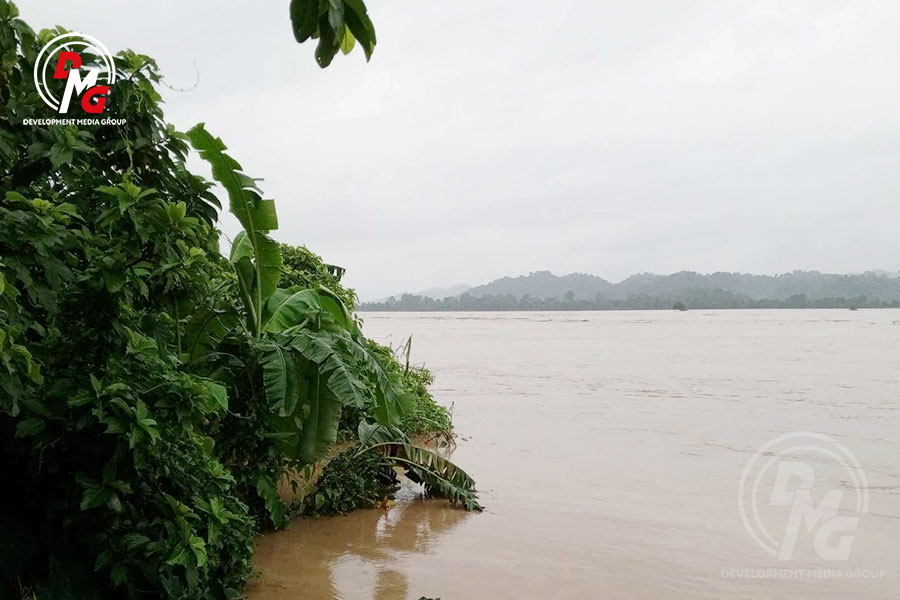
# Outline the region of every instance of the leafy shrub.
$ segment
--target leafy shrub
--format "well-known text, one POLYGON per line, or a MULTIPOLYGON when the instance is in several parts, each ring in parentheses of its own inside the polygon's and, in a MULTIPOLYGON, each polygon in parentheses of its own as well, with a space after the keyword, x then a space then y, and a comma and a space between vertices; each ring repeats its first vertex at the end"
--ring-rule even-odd
POLYGON ((350 288, 345 288, 341 283, 341 279, 345 271, 342 267, 326 264, 320 257, 303 246, 293 246, 286 244, 279 244, 282 260, 281 283, 288 286, 298 286, 302 288, 314 288, 318 286, 323 286, 334 292, 349 309, 355 309, 357 298, 355 291, 350 288))
POLYGON ((19 548, 22 539, 30 541, 11 564, 4 561, 3 593, 15 593, 16 586, 33 587, 40 597, 132 597, 138 589, 158 590, 173 598, 215 596, 240 587, 249 572, 254 529, 245 505, 234 492, 234 479, 211 452, 213 441, 203 433, 206 424, 225 413, 225 390, 219 384, 181 369, 179 317, 205 302, 224 267, 219 258, 213 221, 216 201, 204 181, 185 170, 186 142, 161 120, 155 63, 145 56, 123 51, 115 60, 121 79, 109 115, 128 119, 121 128, 79 129, 73 126, 23 127, 20 120, 41 115, 42 105, 30 86, 36 50, 61 31, 32 32, 8 2, 0 2, 0 52, 2 56, 0 186, 7 190, 0 204, 0 357, 5 367, 0 376, 0 451, 5 456, 0 474, 7 495, 2 510, 2 548, 19 548))
POLYGON ((317 459, 335 440, 342 411, 362 410, 381 426, 391 427, 413 411, 413 400, 400 375, 379 361, 341 296, 321 286, 278 287, 283 255, 267 233, 277 227, 273 202, 265 200, 222 143, 199 126, 184 135, 165 123, 155 86, 160 77, 152 59, 127 50, 116 55, 117 83, 106 113, 126 123, 117 127, 22 126, 22 119, 46 116, 31 80, 38 49, 63 30, 33 32, 7 0, 0 0, 0 241, 0 481, 5 493, 0 513, 0 598, 32 593, 41 598, 234 598, 251 572, 252 539, 260 527, 284 524, 284 506, 275 490, 282 474, 317 459), (188 140, 212 166, 213 177, 227 190, 230 209, 245 226, 227 258, 219 254, 216 221, 219 203, 206 180, 186 170, 188 140))
POLYGON ((314 492, 308 495, 304 514, 326 515, 341 514, 354 510, 376 506, 396 489, 398 482, 396 473, 392 467, 392 463, 382 454, 373 452, 359 452, 359 444, 354 444, 337 455, 327 463, 316 485, 314 492))

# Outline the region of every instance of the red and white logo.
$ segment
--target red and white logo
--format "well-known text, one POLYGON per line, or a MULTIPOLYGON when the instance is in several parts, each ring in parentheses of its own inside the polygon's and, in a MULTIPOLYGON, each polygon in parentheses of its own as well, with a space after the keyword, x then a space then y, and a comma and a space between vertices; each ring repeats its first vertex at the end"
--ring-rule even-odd
POLYGON ((97 114, 102 113, 112 85, 116 79, 115 65, 112 55, 100 41, 83 33, 72 32, 57 36, 42 48, 35 61, 34 79, 38 92, 45 103, 60 114, 67 114, 73 98, 80 98, 81 107, 86 113, 97 114))

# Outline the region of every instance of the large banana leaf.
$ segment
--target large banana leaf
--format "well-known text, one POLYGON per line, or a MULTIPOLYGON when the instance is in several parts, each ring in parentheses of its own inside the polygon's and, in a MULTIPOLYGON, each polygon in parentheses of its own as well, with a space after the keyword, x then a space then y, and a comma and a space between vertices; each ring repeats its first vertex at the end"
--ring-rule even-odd
POLYGON ((189 139, 202 158, 211 164, 213 177, 226 189, 229 197, 230 210, 239 220, 245 231, 271 231, 279 228, 273 200, 263 200, 255 180, 243 173, 241 165, 234 159, 224 152, 227 148, 220 138, 212 136, 205 128, 205 124, 199 123, 187 132, 189 139))
POLYGON ((318 292, 313 289, 306 289, 297 286, 287 289, 279 289, 274 292, 267 302, 264 320, 263 330, 274 333, 281 333, 292 327, 296 327, 306 322, 314 320, 323 310, 318 292))
POLYGON ((341 343, 341 339, 328 332, 315 332, 303 330, 293 335, 291 345, 296 350, 306 359, 317 364, 327 386, 343 405, 359 407, 363 407, 365 402, 364 397, 365 387, 358 379, 355 366, 347 362, 345 349, 341 343))
POLYGON ((282 257, 277 243, 264 233, 257 231, 254 236, 244 232, 239 233, 235 239, 230 261, 233 263, 252 258, 254 265, 259 276, 254 285, 260 285, 260 299, 262 303, 266 302, 271 295, 277 290, 277 285, 281 277, 282 257))
POLYGON ((293 414, 300 399, 300 366, 293 352, 274 341, 269 341, 262 346, 260 357, 260 362, 263 372, 263 381, 270 408, 282 417, 293 414))
POLYGON ((227 148, 221 140, 212 136, 201 123, 192 128, 187 135, 202 158, 211 165, 213 177, 224 187, 229 197, 229 209, 238 219, 245 231, 235 238, 231 255, 231 261, 238 275, 239 283, 251 330, 259 337, 262 326, 262 306, 277 288, 281 272, 282 259, 277 244, 267 236, 267 232, 279 228, 273 200, 264 200, 254 179, 241 172, 241 165, 224 152, 227 148))
POLYGON ((277 439, 284 455, 305 463, 310 463, 318 459, 336 441, 342 406, 342 401, 333 391, 328 382, 328 375, 324 375, 315 363, 308 363, 304 366, 298 365, 296 353, 286 352, 280 357, 273 353, 265 383, 267 395, 278 411, 271 419, 272 432, 269 436, 277 439), (283 411, 284 405, 279 402, 289 402, 289 395, 282 401, 277 396, 291 387, 293 376, 298 377, 296 393, 289 412, 283 411))
POLYGON ((322 374, 316 372, 312 379, 308 382, 308 391, 306 395, 309 409, 301 423, 300 440, 297 457, 304 462, 310 463, 320 458, 324 452, 336 441, 342 406, 342 401, 332 392, 331 388, 321 385, 322 374))
POLYGON ((336 325, 354 336, 362 335, 352 314, 340 298, 332 291, 324 286, 318 286, 321 308, 326 311, 336 325))
POLYGON ((365 407, 366 389, 358 377, 358 368, 342 345, 342 340, 328 332, 299 329, 287 335, 273 335, 263 344, 260 356, 264 384, 269 405, 275 414, 273 424, 282 436, 282 446, 290 456, 306 461, 316 460, 335 440, 343 406, 365 407))
POLYGON ((236 237, 232 246, 229 258, 238 280, 238 287, 248 318, 249 328, 254 334, 258 331, 257 318, 258 311, 254 292, 256 285, 256 268, 253 261, 254 257, 254 250, 245 232, 241 232, 236 237))

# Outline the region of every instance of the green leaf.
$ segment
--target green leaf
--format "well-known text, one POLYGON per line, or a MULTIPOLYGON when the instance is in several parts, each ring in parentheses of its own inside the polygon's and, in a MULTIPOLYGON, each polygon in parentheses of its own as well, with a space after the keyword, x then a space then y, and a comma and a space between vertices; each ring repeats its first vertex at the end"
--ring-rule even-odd
POLYGON ((246 260, 252 261, 254 258, 254 254, 253 243, 245 231, 243 231, 238 233, 233 242, 232 245, 229 257, 229 261, 234 264, 246 260))
POLYGON ((293 413, 299 398, 299 375, 297 363, 290 351, 283 348, 276 342, 269 342, 264 345, 260 357, 266 394, 270 407, 281 416, 286 416, 293 413))
POLYGON ((364 366, 375 381, 376 402, 374 413, 377 420, 380 424, 388 426, 398 422, 401 417, 412 413, 415 409, 414 398, 405 388, 397 375, 381 364, 381 358, 370 351, 366 346, 347 334, 342 334, 349 339, 345 345, 364 366))
POLYGON ((255 258, 256 267, 259 273, 259 283, 261 287, 261 304, 264 304, 276 289, 281 276, 282 263, 280 250, 277 243, 263 233, 256 233, 255 258))
POLYGON ((196 566, 200 568, 206 565, 207 561, 207 554, 204 540, 198 536, 192 536, 190 539, 190 545, 191 549, 194 554, 196 562, 196 566))
POLYGON ((131 551, 148 543, 151 541, 149 537, 141 534, 131 533, 122 537, 122 542, 124 542, 127 550, 131 551))
POLYGON ((242 173, 240 164, 225 153, 226 147, 222 141, 208 133, 202 123, 192 128, 187 135, 204 160, 211 165, 214 178, 224 186, 228 194, 230 210, 237 217, 244 229, 243 236, 235 240, 236 249, 232 250, 232 262, 238 272, 239 281, 251 331, 258 337, 262 326, 261 310, 264 303, 277 287, 281 272, 281 255, 277 244, 266 235, 267 231, 277 229, 278 225, 273 200, 262 200, 256 181, 242 173), (251 254, 254 263, 253 284, 248 281, 249 277, 245 262, 251 254), (252 254, 247 250, 247 243, 252 247, 252 254))
POLYGON ((319 11, 318 0, 291 0, 290 7, 290 18, 295 39, 298 43, 302 43, 311 37, 316 32, 319 11))
POLYGON ((355 375, 355 369, 351 368, 338 354, 333 353, 328 358, 323 366, 323 372, 327 374, 327 384, 332 393, 340 400, 343 405, 362 408, 366 405, 362 392, 364 388, 355 375))
POLYGON ((46 422, 42 419, 36 418, 28 418, 19 422, 16 427, 16 437, 22 438, 34 435, 44 430, 46 426, 46 422))
POLYGON ((117 494, 112 493, 107 503, 108 507, 115 512, 120 513, 123 508, 120 500, 117 494))
MULTIPOLYGON (((329 66, 334 57, 340 49, 341 41, 337 32, 333 29, 329 20, 329 12, 320 16, 319 21, 319 41, 315 53, 315 57, 320 67, 325 68, 329 66)), ((343 33, 343 25, 340 32, 343 33)))
POLYGON ((80 506, 81 510, 86 510, 100 506, 106 503, 111 497, 113 493, 113 489, 103 486, 90 483, 84 492, 80 506))
POLYGON ((257 494, 263 499, 273 524, 277 528, 283 527, 285 522, 284 518, 285 506, 278 494, 274 484, 269 478, 264 475, 260 475, 257 479, 256 484, 257 494))
POLYGON ((305 462, 312 462, 320 458, 324 450, 336 441, 342 406, 342 401, 332 393, 323 389, 318 380, 322 376, 317 376, 315 382, 312 386, 312 393, 308 394, 305 402, 308 402, 309 414, 303 421, 300 436, 298 458, 305 462))
POLYGON ((224 152, 227 148, 220 138, 213 137, 205 128, 201 122, 186 133, 194 147, 199 152, 201 157, 211 165, 213 176, 227 191, 230 203, 229 209, 237 218, 247 233, 272 231, 279 228, 275 211, 274 201, 261 199, 261 193, 254 180, 241 172, 242 168, 240 164, 224 152))
POLYGON ((360 333, 352 314, 338 295, 325 286, 319 286, 318 290, 321 297, 320 301, 322 308, 326 310, 336 324, 353 335, 356 335, 360 333))
POLYGON ((234 313, 230 311, 201 308, 195 312, 185 329, 185 346, 188 360, 194 361, 208 355, 216 349, 221 341, 238 325, 239 319, 234 313))
POLYGON ((51 165, 54 169, 58 168, 64 164, 67 164, 71 162, 73 158, 73 153, 72 149, 60 143, 56 143, 51 147, 50 154, 51 165))
POLYGON ((344 5, 342 0, 326 0, 328 22, 335 35, 339 37, 342 36, 344 28, 344 5))
POLYGON ((340 47, 341 51, 344 55, 348 55, 353 49, 355 45, 356 39, 345 25, 345 28, 340 47))
POLYGON ((276 333, 280 333, 291 327, 299 325, 308 319, 313 318, 322 311, 322 306, 319 293, 312 289, 302 289, 292 288, 287 290, 281 289, 276 290, 269 299, 266 309, 268 315, 262 330, 276 333))
POLYGON ((206 393, 223 412, 228 410, 228 401, 227 390, 223 385, 209 380, 203 381, 203 387, 206 393))
POLYGON ((102 392, 102 384, 93 374, 89 374, 89 376, 92 388, 98 398, 102 392))
POLYGON ((335 351, 335 339, 333 335, 326 332, 300 331, 291 336, 291 346, 298 351, 308 360, 312 361, 318 365, 322 365, 335 351))
POLYGON ((345 8, 344 15, 344 19, 346 26, 363 48, 367 62, 371 59, 376 43, 376 38, 374 25, 368 15, 366 6, 362 0, 344 0, 345 8))

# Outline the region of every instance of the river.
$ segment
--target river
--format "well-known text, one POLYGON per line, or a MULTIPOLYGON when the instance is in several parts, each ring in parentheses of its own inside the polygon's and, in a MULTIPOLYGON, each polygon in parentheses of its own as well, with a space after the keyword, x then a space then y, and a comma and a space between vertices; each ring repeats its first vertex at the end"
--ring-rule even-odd
POLYGON ((464 513, 439 500, 423 500, 407 485, 393 508, 359 511, 348 516, 296 521, 291 529, 261 538, 256 560, 263 579, 250 587, 252 600, 323 598, 398 600, 438 597, 443 599, 750 598, 896 598, 900 592, 900 310, 884 310, 654 311, 521 313, 367 313, 363 329, 369 337, 398 346, 412 333, 412 362, 424 363, 437 374, 433 391, 438 401, 451 406, 459 439, 453 459, 477 480, 485 513, 464 513), (740 505, 738 496, 745 469, 785 455, 787 500, 773 492, 778 483, 760 475, 759 493, 740 505), (794 432, 815 440, 782 453, 774 446, 759 455, 753 454, 769 441, 794 432), (859 467, 830 458, 840 451, 819 451, 817 444, 848 450, 859 467), (756 522, 768 526, 781 557, 771 555, 756 522), (744 518, 750 505, 758 505, 761 519, 744 518), (836 532, 816 538, 832 517, 836 532), (785 542, 794 522, 795 544, 785 542), (816 478, 805 486, 804 473, 816 478))

